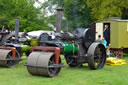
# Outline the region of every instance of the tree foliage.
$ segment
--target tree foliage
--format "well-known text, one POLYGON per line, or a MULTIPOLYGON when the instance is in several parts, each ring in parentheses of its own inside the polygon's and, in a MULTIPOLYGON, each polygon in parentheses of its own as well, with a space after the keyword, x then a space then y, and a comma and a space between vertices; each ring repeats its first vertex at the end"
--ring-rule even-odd
POLYGON ((58 8, 63 8, 64 10, 64 17, 67 19, 62 21, 65 21, 63 22, 63 26, 65 26, 65 23, 68 22, 69 29, 70 28, 74 28, 83 27, 87 27, 93 20, 90 15, 91 9, 87 7, 86 0, 80 0, 82 1, 74 0, 49 0, 43 4, 42 7, 43 9, 47 9, 51 12, 55 12, 53 10, 57 9, 58 8))
POLYGON ((20 20, 20 31, 26 30, 29 31, 33 30, 46 29, 44 28, 48 26, 46 24, 45 26, 44 20, 45 19, 38 16, 38 15, 42 14, 41 13, 40 9, 34 7, 35 0, 0 0, 0 12, 1 10, 0 17, 0 21, 1 21, 9 25, 9 27, 14 29, 14 20, 15 18, 19 18, 20 20))
POLYGON ((128 19, 128 0, 87 0, 87 4, 89 8, 90 7, 92 10, 91 14, 93 18, 97 19, 101 20, 99 19, 104 19, 110 17, 122 17, 124 19, 128 19))
POLYGON ((95 20, 99 20, 111 17, 121 17, 124 19, 128 19, 128 0, 48 0, 44 3, 40 5, 42 6, 40 8, 36 8, 34 7, 34 3, 38 1, 39 2, 38 0, 0 0, 0 22, 3 22, 9 25, 9 27, 14 29, 14 22, 15 18, 19 18, 20 20, 20 31, 24 31, 24 30, 28 31, 37 30, 50 30, 49 26, 48 28, 48 23, 50 23, 54 25, 55 27, 56 23, 56 8, 63 8, 64 10, 64 15, 63 19, 62 28, 64 28, 67 26, 66 23, 70 29, 73 28, 84 27, 84 28, 89 26, 89 24, 93 22, 95 20), (51 16, 47 16, 47 14, 51 14, 51 16))
POLYGON ((72 0, 68 1, 70 0, 65 0, 65 7, 64 5, 65 11, 65 15, 68 20, 70 25, 72 25, 70 26, 74 28, 81 27, 88 27, 89 24, 93 21, 90 15, 91 10, 87 7, 86 0, 82 0, 80 1, 76 0, 72 0))

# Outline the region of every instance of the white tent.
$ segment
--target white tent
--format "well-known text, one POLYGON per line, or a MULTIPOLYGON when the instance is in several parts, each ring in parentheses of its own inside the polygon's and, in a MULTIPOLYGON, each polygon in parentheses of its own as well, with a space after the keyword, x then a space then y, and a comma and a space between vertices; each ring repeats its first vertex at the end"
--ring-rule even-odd
POLYGON ((54 33, 54 31, 46 31, 40 30, 38 31, 32 31, 27 33, 30 37, 34 37, 39 38, 39 36, 43 33, 48 33, 49 35, 54 33))

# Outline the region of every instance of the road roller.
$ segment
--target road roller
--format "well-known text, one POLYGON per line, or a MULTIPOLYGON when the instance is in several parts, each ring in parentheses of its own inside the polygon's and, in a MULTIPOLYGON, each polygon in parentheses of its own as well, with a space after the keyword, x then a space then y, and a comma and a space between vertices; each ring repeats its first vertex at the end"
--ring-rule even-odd
POLYGON ((57 16, 56 31, 53 33, 52 34, 44 33, 41 34, 38 40, 38 45, 40 46, 34 46, 31 48, 31 52, 27 59, 27 61, 25 65, 29 73, 33 75, 45 76, 50 77, 54 77, 58 75, 63 65, 60 55, 64 55, 64 57, 67 63, 70 67, 77 67, 81 66, 86 63, 88 63, 88 65, 91 69, 96 70, 101 69, 104 67, 106 60, 106 50, 103 44, 96 42, 95 41, 95 32, 93 32, 93 30, 89 28, 83 29, 85 28, 78 28, 76 29, 72 32, 66 32, 68 31, 63 32, 61 31, 62 15, 62 9, 57 9, 57 16))
POLYGON ((0 67, 13 67, 17 64, 18 64, 19 61, 21 56, 20 57, 20 52, 21 52, 18 46, 19 45, 12 46, 8 46, 7 43, 12 44, 13 42, 17 43, 18 37, 16 41, 16 38, 15 41, 12 41, 12 38, 17 36, 13 35, 17 32, 18 34, 18 25, 19 27, 18 19, 16 19, 15 24, 16 29, 15 30, 16 32, 15 33, 11 30, 8 28, 8 25, 1 23, 0 32, 0 67))
POLYGON ((8 26, 4 24, 3 23, 4 27, 3 25, 0 31, 0 67, 14 67, 18 64, 21 59, 23 53, 24 53, 28 56, 30 52, 31 48, 31 46, 38 46, 37 39, 33 38, 28 38, 26 34, 27 33, 21 33, 23 34, 19 35, 19 19, 15 19, 15 31, 12 31, 6 27, 8 26))

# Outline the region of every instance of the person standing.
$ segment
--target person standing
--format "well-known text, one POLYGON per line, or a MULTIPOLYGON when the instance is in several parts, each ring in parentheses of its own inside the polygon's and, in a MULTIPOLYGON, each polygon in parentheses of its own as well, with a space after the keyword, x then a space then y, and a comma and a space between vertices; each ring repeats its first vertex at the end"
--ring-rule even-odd
POLYGON ((102 40, 102 44, 103 43, 106 49, 107 49, 107 42, 104 38, 103 36, 102 40))
POLYGON ((109 45, 110 41, 110 32, 109 25, 105 25, 104 32, 104 37, 107 42, 107 47, 109 45))

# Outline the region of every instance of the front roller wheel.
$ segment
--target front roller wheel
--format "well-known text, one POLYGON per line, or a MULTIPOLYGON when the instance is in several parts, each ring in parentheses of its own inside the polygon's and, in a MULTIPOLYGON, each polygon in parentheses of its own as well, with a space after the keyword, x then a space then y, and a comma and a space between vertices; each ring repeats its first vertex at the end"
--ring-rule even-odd
POLYGON ((58 75, 60 71, 62 66, 61 63, 61 59, 59 60, 59 64, 55 64, 54 60, 55 61, 54 53, 52 52, 41 52, 35 51, 37 52, 32 52, 29 56, 27 60, 27 64, 26 64, 28 72, 33 75, 37 75, 44 76, 53 77, 58 75))
POLYGON ((106 60, 106 50, 103 44, 95 43, 94 43, 89 47, 88 52, 88 61, 87 59, 88 63, 88 64, 90 68, 95 70, 100 69, 102 69, 104 67, 106 60))
POLYGON ((18 52, 16 52, 16 57, 14 58, 12 58, 12 52, 13 51, 9 50, 0 49, 0 55, 1 53, 0 58, 0 66, 5 67, 14 67, 19 63, 20 57, 20 56, 18 52))

